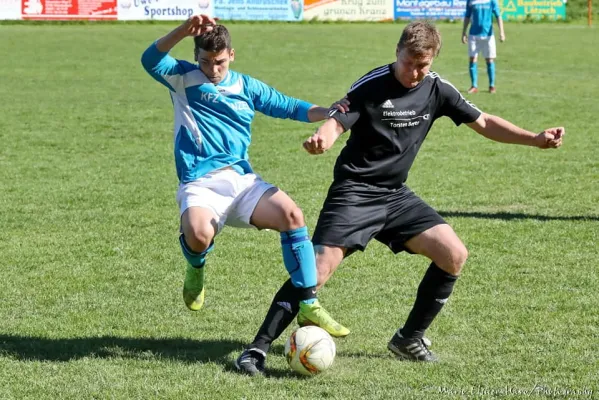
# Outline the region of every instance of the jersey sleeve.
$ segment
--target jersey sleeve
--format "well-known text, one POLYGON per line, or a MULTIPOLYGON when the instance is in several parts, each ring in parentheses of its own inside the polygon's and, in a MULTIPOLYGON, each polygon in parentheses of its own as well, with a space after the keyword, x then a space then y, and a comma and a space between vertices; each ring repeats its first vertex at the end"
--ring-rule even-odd
POLYGON ((266 115, 276 118, 286 119, 287 118, 304 122, 310 122, 308 118, 308 110, 313 106, 311 103, 288 96, 280 92, 257 79, 244 75, 245 83, 249 97, 252 101, 256 110, 266 115))
POLYGON ((465 13, 465 18, 471 18, 472 12, 471 4, 471 0, 467 0, 466 4, 465 13))
POLYGON ((347 94, 347 98, 349 102, 349 110, 344 113, 340 112, 337 110, 333 110, 329 113, 329 117, 333 118, 339 122, 343 127, 345 131, 349 130, 356 123, 360 117, 364 99, 363 94, 363 90, 359 89, 363 86, 361 86, 349 90, 347 94))
POLYGON ((183 75, 185 75, 187 62, 181 61, 174 58, 166 52, 162 52, 158 50, 155 42, 146 49, 142 56, 141 61, 143 67, 154 79, 165 86, 173 92, 180 92, 184 91, 183 75))
POLYGON ((493 0, 491 1, 492 11, 493 13, 498 20, 501 18, 501 11, 497 0, 493 0))
POLYGON ((441 115, 450 117, 457 126, 463 123, 470 123, 475 121, 482 113, 476 106, 465 99, 461 94, 450 82, 438 78, 439 91, 440 95, 441 115))

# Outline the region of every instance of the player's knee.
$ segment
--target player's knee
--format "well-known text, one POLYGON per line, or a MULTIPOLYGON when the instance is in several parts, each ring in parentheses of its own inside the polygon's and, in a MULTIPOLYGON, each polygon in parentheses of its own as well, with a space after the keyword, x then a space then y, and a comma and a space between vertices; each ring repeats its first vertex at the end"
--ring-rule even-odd
POLYGON ((288 209, 289 210, 284 210, 283 218, 282 222, 284 226, 282 230, 290 230, 300 228, 306 225, 305 224, 303 213, 300 208, 294 205, 294 206, 288 209))
POLYGON ((204 230, 200 229, 194 229, 193 231, 184 235, 184 238, 187 245, 193 252, 199 253, 205 251, 211 244, 213 238, 211 234, 204 230))
POLYGON ((449 273, 456 276, 460 274, 466 261, 468 257, 468 251, 462 243, 460 246, 455 246, 450 250, 449 264, 448 266, 450 270, 449 273))

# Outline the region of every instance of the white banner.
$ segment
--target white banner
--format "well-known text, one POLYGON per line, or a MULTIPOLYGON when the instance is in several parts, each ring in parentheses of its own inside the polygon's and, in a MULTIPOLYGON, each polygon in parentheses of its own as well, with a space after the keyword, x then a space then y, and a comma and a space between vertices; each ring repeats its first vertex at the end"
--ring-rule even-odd
POLYGON ((0 20, 17 20, 21 19, 21 0, 0 0, 0 20))
POLYGON ((214 0, 118 0, 118 20, 177 20, 182 21, 195 14, 203 14, 214 15, 214 0))
POLYGON ((304 20, 309 20, 315 18, 322 20, 342 20, 369 21, 393 20, 393 8, 394 0, 304 0, 304 20))

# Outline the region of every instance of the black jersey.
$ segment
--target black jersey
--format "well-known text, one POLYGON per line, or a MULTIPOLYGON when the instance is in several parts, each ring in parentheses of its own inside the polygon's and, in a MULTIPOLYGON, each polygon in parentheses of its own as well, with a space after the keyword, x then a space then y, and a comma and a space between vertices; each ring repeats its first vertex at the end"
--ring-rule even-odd
POLYGON ((436 119, 442 116, 450 117, 457 124, 474 122, 482 112, 466 100, 455 87, 432 71, 415 88, 407 89, 394 77, 392 63, 373 70, 356 81, 347 94, 350 104, 348 113, 332 112, 331 116, 341 123, 346 130, 352 129, 350 135, 335 164, 334 175, 335 180, 351 179, 381 187, 395 188, 403 185, 419 149, 436 119))

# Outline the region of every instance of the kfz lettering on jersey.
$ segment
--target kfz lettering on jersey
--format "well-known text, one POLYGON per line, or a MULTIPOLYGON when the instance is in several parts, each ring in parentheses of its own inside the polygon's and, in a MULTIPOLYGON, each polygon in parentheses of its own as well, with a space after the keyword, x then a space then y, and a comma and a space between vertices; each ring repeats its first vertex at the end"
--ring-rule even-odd
MULTIPOLYGON (((224 100, 221 93, 205 92, 202 91, 200 97, 201 101, 209 103, 219 103, 219 101, 224 100)), ((238 111, 249 110, 250 108, 248 104, 244 101, 236 101, 232 99, 228 99, 231 101, 221 101, 225 104, 234 110, 238 111)))

